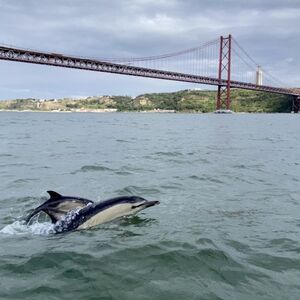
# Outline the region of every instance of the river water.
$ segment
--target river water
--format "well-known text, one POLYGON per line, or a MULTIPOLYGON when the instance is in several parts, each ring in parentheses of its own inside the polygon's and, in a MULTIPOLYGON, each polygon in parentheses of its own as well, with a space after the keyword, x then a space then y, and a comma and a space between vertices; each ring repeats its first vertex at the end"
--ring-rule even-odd
POLYGON ((300 115, 282 114, 243 114, 221 115, 208 114, 68 113, 17 113, 1 112, 0 120, 0 299, 250 299, 300 299, 300 137, 300 115), (136 216, 86 230, 57 235, 51 233, 49 223, 41 222, 26 226, 22 220, 30 210, 47 199, 47 190, 54 190, 62 194, 85 197, 97 201, 120 195, 138 195, 151 200, 160 200, 161 204, 143 211, 136 216))

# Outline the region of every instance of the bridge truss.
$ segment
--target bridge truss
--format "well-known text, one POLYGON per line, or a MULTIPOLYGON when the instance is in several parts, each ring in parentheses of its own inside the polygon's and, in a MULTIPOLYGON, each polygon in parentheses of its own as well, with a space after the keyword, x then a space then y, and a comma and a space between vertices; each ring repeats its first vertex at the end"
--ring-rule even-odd
POLYGON ((256 84, 254 78, 256 70, 255 62, 251 58, 230 35, 227 37, 221 37, 220 40, 214 40, 197 47, 178 52, 163 55, 137 58, 103 59, 86 58, 17 48, 9 46, 0 46, 0 59, 3 60, 35 64, 77 69, 126 75, 202 84, 213 85, 218 87, 216 106, 217 109, 230 109, 230 89, 235 88, 280 94, 285 95, 289 95, 293 97, 293 111, 298 112, 300 108, 300 91, 286 88, 280 86, 280 82, 270 74, 266 73, 270 83, 262 85, 256 84), (240 66, 242 64, 233 64, 233 59, 242 61, 247 67, 252 69, 251 72, 243 70, 240 66), (233 43, 237 45, 233 49, 233 43), (216 50, 219 46, 219 52, 216 50))

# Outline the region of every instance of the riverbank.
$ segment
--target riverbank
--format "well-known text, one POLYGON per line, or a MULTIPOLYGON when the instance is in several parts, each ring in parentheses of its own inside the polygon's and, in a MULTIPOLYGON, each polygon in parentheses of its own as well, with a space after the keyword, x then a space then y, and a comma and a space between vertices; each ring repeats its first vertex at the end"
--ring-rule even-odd
POLYGON ((24 113, 28 112, 33 113, 118 113, 116 112, 121 113, 119 112, 126 113, 130 112, 133 113, 180 113, 173 110, 158 110, 160 109, 155 110, 135 111, 119 111, 115 109, 102 109, 90 110, 86 109, 66 110, 26 110, 0 109, 0 112, 11 112, 24 113))
MULTIPOLYGON (((61 99, 36 99, 32 98, 26 99, 22 99, 4 100, 0 101, 0 111, 12 111, 67 112, 94 112, 98 113, 113 112, 138 112, 169 113, 179 112, 194 113, 201 113, 214 112, 215 108, 216 91, 185 90, 169 93, 153 93, 140 95, 136 97, 124 96, 93 96, 80 99, 65 98, 61 99)), ((251 91, 233 89, 231 93, 231 106, 233 111, 238 112, 261 112, 265 113, 284 112, 286 113, 291 111, 292 99, 287 96, 251 91)))

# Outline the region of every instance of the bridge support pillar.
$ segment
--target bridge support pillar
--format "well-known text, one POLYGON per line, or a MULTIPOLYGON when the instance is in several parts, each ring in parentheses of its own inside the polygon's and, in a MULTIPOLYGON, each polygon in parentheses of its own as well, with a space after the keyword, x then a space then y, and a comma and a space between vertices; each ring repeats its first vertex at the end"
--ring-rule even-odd
POLYGON ((298 113, 300 109, 300 96, 294 96, 293 101, 293 105, 292 110, 294 113, 298 113))
POLYGON ((220 42, 219 67, 218 77, 219 81, 216 108, 217 112, 220 112, 222 110, 230 110, 230 106, 231 102, 230 97, 230 91, 231 69, 231 54, 232 36, 230 35, 225 38, 221 35, 220 42))

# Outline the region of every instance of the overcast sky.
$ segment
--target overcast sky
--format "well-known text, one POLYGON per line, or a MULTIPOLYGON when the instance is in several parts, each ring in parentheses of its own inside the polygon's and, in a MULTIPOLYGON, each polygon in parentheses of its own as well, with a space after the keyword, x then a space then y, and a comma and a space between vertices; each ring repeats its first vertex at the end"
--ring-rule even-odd
MULTIPOLYGON (((300 86, 300 0, 137 0, 0 0, 0 43, 44 51, 92 57, 115 57, 156 55, 193 47, 205 42, 231 33, 240 44, 262 65, 278 78, 289 86, 300 86)), ((26 98, 30 97, 43 98, 76 97, 92 95, 136 95, 147 92, 172 91, 187 88, 199 88, 199 85, 110 74, 1 61, 0 59, 0 99, 26 98)), ((200 88, 210 88, 208 85, 200 88)))

